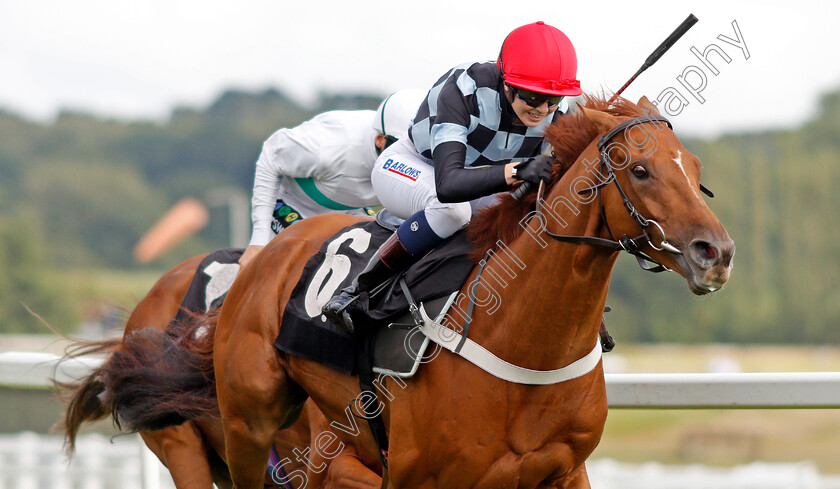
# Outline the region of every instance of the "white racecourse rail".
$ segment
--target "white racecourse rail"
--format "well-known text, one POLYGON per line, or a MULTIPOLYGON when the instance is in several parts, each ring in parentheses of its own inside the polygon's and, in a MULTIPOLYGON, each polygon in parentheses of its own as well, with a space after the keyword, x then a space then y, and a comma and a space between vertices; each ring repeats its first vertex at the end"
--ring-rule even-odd
MULTIPOLYGON (((690 373, 668 374, 605 374, 609 408, 652 409, 742 409, 765 408, 840 408, 840 372, 788 372, 784 373, 690 373)), ((15 387, 50 387, 52 377, 62 382, 80 378, 89 370, 101 364, 103 358, 70 359, 59 363, 59 356, 43 353, 0 352, 0 385, 15 387)))
MULTIPOLYGON (((840 408, 840 372, 795 373, 606 374, 609 408, 656 409, 840 408)), ((83 488, 88 489, 132 488, 153 489, 172 486, 161 465, 145 447, 133 448, 110 445, 98 434, 90 440, 80 439, 76 458, 68 470, 60 453, 58 441, 38 441, 37 435, 24 433, 5 440, 0 436, 0 489, 38 489, 42 487, 65 489, 83 488), (105 462, 105 456, 130 456, 130 452, 140 455, 140 460, 105 462), (28 446, 39 450, 23 450, 28 446)), ((754 488, 756 470, 766 478, 760 487, 767 489, 840 489, 839 477, 821 478, 815 468, 808 464, 751 465, 729 469, 700 468, 668 469, 656 464, 645 464, 640 471, 608 460, 592 460, 590 474, 595 486, 603 488, 644 489, 754 488), (627 485, 627 480, 638 480, 640 484, 631 487, 627 485), (701 485, 686 484, 690 479, 701 485), (734 484, 733 479, 746 482, 734 484)), ((103 358, 72 359, 61 362, 59 357, 53 354, 8 352, 0 354, 0 386, 20 388, 50 388, 53 380, 68 381, 81 378, 91 369, 101 364, 103 358)))
POLYGON ((78 436, 76 444, 76 454, 69 465, 63 450, 62 438, 57 435, 43 435, 29 432, 8 435, 0 433, 0 489, 174 489, 174 484, 166 471, 152 452, 148 450, 137 435, 118 437, 113 440, 99 434, 86 434, 78 436))

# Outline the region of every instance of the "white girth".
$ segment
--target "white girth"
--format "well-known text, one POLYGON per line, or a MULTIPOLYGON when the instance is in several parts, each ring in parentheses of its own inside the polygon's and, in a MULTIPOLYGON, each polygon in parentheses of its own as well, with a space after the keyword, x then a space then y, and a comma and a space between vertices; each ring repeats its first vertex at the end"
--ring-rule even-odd
POLYGON ((498 357, 480 345, 470 339, 466 338, 462 347, 459 352, 454 351, 462 340, 462 335, 450 329, 444 327, 430 318, 421 303, 419 310, 424 323, 421 327, 421 332, 432 341, 444 348, 462 357, 495 377, 514 383, 533 385, 546 385, 559 383, 583 376, 593 370, 601 359, 602 351, 600 341, 596 340, 595 346, 589 354, 564 367, 553 370, 533 370, 512 364, 498 357))

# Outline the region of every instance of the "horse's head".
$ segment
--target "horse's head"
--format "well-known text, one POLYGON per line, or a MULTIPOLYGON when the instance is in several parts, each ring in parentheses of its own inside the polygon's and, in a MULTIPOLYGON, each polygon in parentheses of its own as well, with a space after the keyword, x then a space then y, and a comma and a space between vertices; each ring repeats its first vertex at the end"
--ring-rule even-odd
POLYGON ((590 173, 599 172, 604 185, 599 188, 605 222, 604 229, 610 238, 619 240, 625 235, 632 238, 646 234, 650 241, 643 244, 641 251, 685 277, 692 292, 699 295, 717 291, 728 280, 735 250, 734 242, 703 199, 700 181, 701 165, 699 159, 684 147, 654 106, 644 96, 637 105, 649 118, 620 116, 581 106, 584 117, 594 125, 600 135, 599 143, 590 146, 581 156, 584 162, 594 160, 596 154, 600 162, 590 173))

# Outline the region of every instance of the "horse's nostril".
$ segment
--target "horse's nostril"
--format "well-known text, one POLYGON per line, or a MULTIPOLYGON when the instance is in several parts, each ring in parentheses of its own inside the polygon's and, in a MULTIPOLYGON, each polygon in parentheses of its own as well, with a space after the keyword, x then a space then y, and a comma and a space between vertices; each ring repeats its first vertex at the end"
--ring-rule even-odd
POLYGON ((695 257, 701 261, 706 263, 715 261, 719 255, 718 247, 708 242, 700 240, 696 240, 691 244, 695 257))

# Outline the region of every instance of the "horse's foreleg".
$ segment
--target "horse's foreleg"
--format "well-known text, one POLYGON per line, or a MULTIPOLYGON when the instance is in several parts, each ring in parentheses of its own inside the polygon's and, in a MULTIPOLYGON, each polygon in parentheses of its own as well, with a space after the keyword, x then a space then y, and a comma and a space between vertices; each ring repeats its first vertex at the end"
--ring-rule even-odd
POLYGON ((234 487, 238 489, 258 489, 263 485, 271 444, 279 427, 292 425, 299 414, 306 395, 294 382, 289 379, 279 364, 272 346, 255 335, 245 334, 234 342, 228 342, 219 348, 218 340, 215 361, 218 400, 224 432, 226 457, 234 487))
POLYGON ((559 489, 591 489, 585 464, 581 464, 578 468, 571 473, 560 485, 553 485, 549 487, 559 489))
MULTIPOLYGON (((221 408, 224 428, 227 461, 234 487, 238 489, 257 489, 263 486, 271 445, 278 427, 293 422, 293 418, 300 414, 300 409, 295 405, 290 406, 284 413, 275 406, 260 406, 255 404, 238 403, 221 408)), ((300 404, 303 400, 299 393, 289 393, 289 398, 297 399, 300 404)), ((220 400, 223 395, 220 389, 220 400)))
MULTIPOLYGON (((322 460, 329 464, 323 482, 317 483, 318 478, 310 473, 310 479, 316 483, 312 487, 322 487, 326 489, 379 489, 384 487, 382 478, 368 467, 362 463, 354 449, 348 447, 339 455, 331 460, 322 460)), ((317 467, 317 463, 323 461, 314 457, 311 461, 312 465, 317 467)))
POLYGON ((312 400, 306 402, 305 412, 309 428, 304 463, 307 470, 306 478, 307 488, 320 489, 380 489, 382 479, 377 473, 361 461, 357 448, 339 436, 340 432, 332 428, 330 422, 312 400))
POLYGON ((267 430, 252 428, 241 416, 227 415, 225 423, 226 451, 231 478, 236 489, 257 489, 261 487, 264 481, 270 447, 271 435, 266 436, 267 430))
POLYGON ((146 444, 157 456, 169 471, 177 489, 211 489, 213 484, 211 469, 205 454, 205 448, 202 440, 195 431, 190 422, 181 425, 152 432, 139 432, 146 444))

